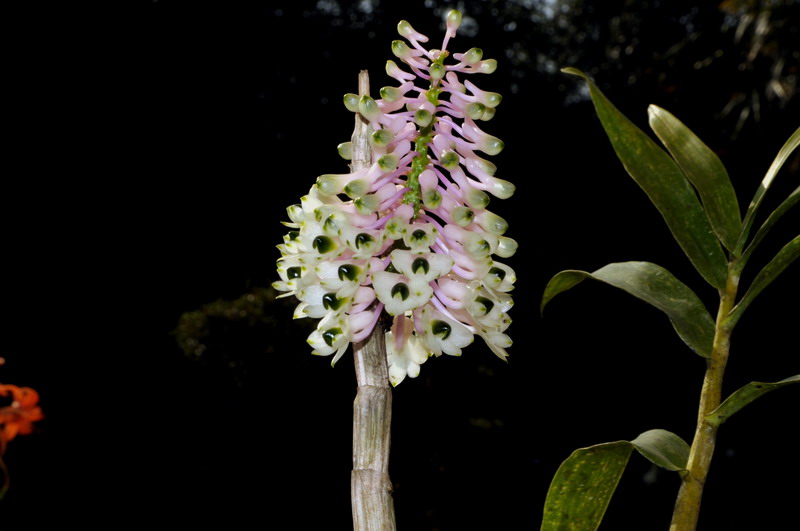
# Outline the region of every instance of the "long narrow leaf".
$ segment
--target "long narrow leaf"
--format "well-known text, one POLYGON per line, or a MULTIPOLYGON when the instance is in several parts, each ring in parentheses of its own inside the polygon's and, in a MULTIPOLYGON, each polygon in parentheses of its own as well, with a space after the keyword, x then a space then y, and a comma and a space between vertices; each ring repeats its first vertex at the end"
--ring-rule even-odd
POLYGON ((800 201, 800 187, 798 187, 773 211, 759 229, 750 243, 745 250, 738 262, 738 266, 740 271, 744 266, 752 253, 759 244, 778 220, 800 201))
POLYGON ((581 77, 586 81, 599 118, 618 156, 626 170, 645 192, 658 209, 681 248, 704 279, 718 289, 724 289, 727 272, 727 260, 694 190, 675 161, 648 136, 617 110, 587 76, 578 70, 567 67, 563 72, 581 77))
POLYGON ((800 256, 800 235, 798 235, 781 249, 771 261, 759 272, 742 298, 731 311, 727 319, 734 325, 740 319, 742 314, 745 310, 760 293, 770 284, 793 262, 800 256))
POLYGON ((800 128, 798 128, 790 137, 778 153, 767 172, 754 197, 749 206, 743 222, 742 230, 737 245, 737 254, 739 254, 745 245, 757 211, 763 199, 766 192, 769 188, 778 172, 792 153, 800 144, 800 128))
POLYGON ((704 208, 712 227, 722 243, 731 251, 734 247, 741 229, 741 216, 736 195, 727 172, 719 157, 687 127, 671 113, 654 105, 649 105, 648 112, 650 126, 678 164, 699 194, 704 208))
POLYGON ((542 310, 554 296, 573 287, 586 278, 590 278, 604 282, 623 290, 666 313, 679 336, 690 348, 702 357, 710 357, 715 327, 714 321, 697 295, 688 287, 677 279, 667 270, 655 264, 647 262, 627 262, 610 264, 592 273, 575 270, 561 271, 548 282, 543 295, 541 306, 542 310))
POLYGON ((796 375, 774 383, 756 382, 752 382, 739 389, 733 393, 719 406, 706 417, 706 420, 715 425, 719 426, 734 414, 753 401, 771 391, 787 385, 800 383, 800 375, 796 375))

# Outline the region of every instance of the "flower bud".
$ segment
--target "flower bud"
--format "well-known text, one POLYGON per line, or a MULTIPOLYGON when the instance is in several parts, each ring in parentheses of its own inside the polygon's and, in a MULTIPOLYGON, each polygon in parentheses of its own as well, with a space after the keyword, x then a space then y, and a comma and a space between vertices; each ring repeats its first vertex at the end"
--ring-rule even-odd
POLYGON ((414 40, 420 42, 428 42, 428 37, 418 32, 413 28, 409 22, 405 20, 401 20, 398 24, 397 29, 399 34, 404 37, 410 40, 414 40))
POLYGON ((452 220, 458 225, 462 227, 466 227, 474 221, 475 215, 473 211, 467 207, 463 206, 457 206, 452 209, 451 214, 452 220))
POLYGON ((401 99, 404 95, 402 91, 399 88, 386 86, 381 88, 379 92, 383 100, 389 103, 393 103, 401 99))
POLYGON ((481 116, 477 119, 484 121, 488 121, 490 120, 495 116, 496 112, 495 108, 489 107, 485 107, 485 109, 481 116))
POLYGON ((499 236, 506 232, 508 225, 507 221, 491 212, 485 210, 476 215, 475 220, 481 228, 495 235, 499 236))
POLYGON ((352 160, 352 142, 344 142, 337 145, 337 150, 339 154, 343 159, 348 160, 352 160))
POLYGON ((489 155, 497 155, 503 150, 504 146, 504 142, 498 138, 490 135, 486 135, 486 136, 480 144, 479 147, 480 150, 489 155))
POLYGON ((394 140, 395 135, 391 131, 387 129, 379 129, 374 131, 370 137, 370 140, 373 145, 377 147, 385 147, 394 140))
POLYGON ((448 34, 454 35, 461 24, 462 20, 462 14, 460 11, 453 9, 448 12, 446 16, 446 26, 448 34))
POLYGON ((383 173, 387 173, 392 171, 396 169, 399 161, 397 157, 393 154, 387 154, 379 158, 377 162, 378 166, 383 173))
POLYGON ((457 153, 453 151, 445 151, 441 156, 440 161, 441 165, 447 169, 453 169, 459 166, 460 159, 457 153))
POLYGON ((369 187, 369 183, 364 179, 355 179, 344 185, 343 192, 351 198, 355 198, 363 195, 368 192, 369 187))
POLYGON ((410 81, 416 79, 416 75, 408 73, 399 68, 397 64, 393 60, 388 60, 385 68, 387 75, 397 80, 402 83, 406 81, 410 81))
POLYGON ((479 189, 471 188, 465 195, 465 200, 469 206, 475 209, 483 209, 489 204, 490 198, 488 194, 479 189))
POLYGON ((392 42, 391 48, 394 55, 401 60, 406 61, 412 57, 412 51, 404 41, 398 40, 392 42))
POLYGON ((430 66, 429 71, 432 80, 437 81, 443 79, 446 73, 446 69, 444 65, 439 63, 435 63, 430 66))
POLYGON ((377 211, 380 205, 380 199, 372 193, 368 195, 364 195, 355 199, 354 204, 358 212, 363 215, 371 214, 377 211))
POLYGON ((508 258, 514 255, 516 251, 518 246, 517 242, 513 239, 505 236, 498 237, 498 243, 496 253, 499 256, 503 258, 508 258))
POLYGON ((489 59, 481 61, 476 65, 479 73, 491 74, 496 70, 497 66, 497 61, 493 59, 489 59))
POLYGON ((512 196, 515 190, 515 185, 509 181, 493 177, 488 181, 489 187, 487 191, 499 199, 506 199, 512 196))
POLYGON ((349 111, 354 112, 359 112, 358 105, 360 99, 358 95, 352 93, 348 93, 344 95, 343 100, 345 106, 349 111))
POLYGON ((373 98, 367 95, 362 95, 358 101, 358 111, 367 121, 376 121, 382 114, 381 110, 373 98))
POLYGON ((476 47, 475 46, 457 58, 470 65, 473 65, 477 63, 482 59, 483 53, 482 49, 476 47))
POLYGON ((428 111, 424 109, 420 109, 415 112, 414 117, 414 122, 421 128, 425 128, 431 123, 433 119, 433 115, 428 111))
POLYGON ((465 109, 465 114, 470 118, 474 120, 480 119, 488 108, 485 105, 479 102, 474 102, 467 105, 465 109))

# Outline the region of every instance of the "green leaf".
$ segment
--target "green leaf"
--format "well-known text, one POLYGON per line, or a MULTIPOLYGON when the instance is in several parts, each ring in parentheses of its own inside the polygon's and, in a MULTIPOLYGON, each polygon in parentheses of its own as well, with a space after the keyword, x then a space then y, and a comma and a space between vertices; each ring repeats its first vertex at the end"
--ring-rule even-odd
POLYGON ((586 81, 599 118, 619 158, 630 175, 645 192, 662 215, 670 230, 684 252, 701 275, 714 287, 722 290, 726 284, 727 260, 694 190, 675 161, 649 137, 616 109, 587 76, 578 70, 567 67, 563 72, 581 77, 586 81))
POLYGON ((745 294, 739 302, 731 311, 726 319, 732 324, 735 324, 745 310, 760 293, 770 284, 793 262, 800 256, 800 235, 798 235, 781 249, 771 261, 758 273, 745 294))
POLYGON ((648 112, 650 126, 670 153, 699 194, 707 216, 716 234, 725 247, 732 251, 736 243, 742 224, 738 201, 726 169, 716 154, 709 148, 687 127, 673 115, 667 111, 654 105, 649 105, 648 112))
POLYGON ((668 470, 681 472, 685 470, 690 446, 678 436, 665 430, 655 429, 641 434, 632 441, 620 441, 601 444, 576 450, 562 463, 551 482, 545 502, 541 531, 595 531, 600 524, 634 448, 642 455, 655 464, 668 470))
POLYGON ((756 214, 766 192, 769 188, 778 172, 791 154, 800 144, 800 128, 798 128, 790 137, 778 153, 767 172, 754 197, 749 206, 743 222, 742 230, 737 245, 737 255, 744 247, 756 214))
POLYGON ((771 213, 759 229, 753 239, 747 247, 738 262, 737 268, 740 272, 752 253, 776 222, 800 201, 800 187, 798 187, 771 213))
POLYGON ((683 439, 671 432, 659 429, 654 429, 641 434, 635 439, 631 443, 643 456, 655 464, 670 471, 686 471, 690 447, 683 439))
POLYGON ((706 421, 718 427, 734 414, 744 407, 758 398, 771 391, 787 385, 800 383, 800 374, 780 381, 775 383, 755 382, 751 382, 733 393, 718 407, 708 415, 706 417, 706 421))
POLYGON ((545 288, 541 304, 542 312, 546 304, 556 295, 573 287, 586 278, 590 278, 604 282, 623 290, 666 313, 680 338, 701 357, 710 357, 715 328, 714 321, 697 295, 688 287, 677 279, 667 270, 655 264, 647 262, 627 262, 610 264, 592 273, 576 270, 568 270, 560 272, 551 279, 545 288))
POLYGON ((628 441, 618 441, 576 450, 559 468, 550 485, 545 502, 541 531, 593 531, 597 529, 627 464, 633 447, 628 441))

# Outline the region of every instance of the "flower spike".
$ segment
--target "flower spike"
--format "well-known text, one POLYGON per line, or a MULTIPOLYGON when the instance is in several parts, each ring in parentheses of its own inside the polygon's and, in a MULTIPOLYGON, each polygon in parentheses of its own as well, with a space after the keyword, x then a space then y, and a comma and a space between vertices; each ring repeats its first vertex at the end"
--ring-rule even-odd
MULTIPOLYGON (((398 23, 398 32, 405 40, 395 40, 390 47, 395 59, 387 61, 385 73, 399 85, 380 88, 380 99, 354 94, 344 95, 345 106, 368 121, 372 158, 367 167, 345 174, 322 174, 300 204, 288 208, 291 232, 284 238, 277 270, 281 278, 273 287, 300 300, 294 316, 321 319, 308 339, 314 354, 340 359, 350 342, 362 341, 376 328, 380 315, 389 315, 393 325, 385 333, 390 382, 394 385, 419 374, 420 367, 430 356, 458 355, 478 334, 498 357, 505 360, 512 339, 505 333, 511 321, 507 313, 514 304, 510 295, 516 277, 512 269, 494 258, 508 258, 516 252, 517 242, 505 235, 509 223, 488 209, 490 194, 503 200, 514 193, 514 184, 495 176, 496 166, 476 153, 495 155, 504 148, 503 141, 483 131, 476 122, 491 119, 502 98, 498 93, 483 91, 462 76, 492 72, 497 65, 478 48, 451 55, 447 48, 462 22, 462 14, 454 9, 446 15, 446 30, 441 49, 427 49, 422 45, 430 40, 405 21, 398 23)), ((345 159, 351 158, 351 143, 340 144, 339 151, 345 159)))

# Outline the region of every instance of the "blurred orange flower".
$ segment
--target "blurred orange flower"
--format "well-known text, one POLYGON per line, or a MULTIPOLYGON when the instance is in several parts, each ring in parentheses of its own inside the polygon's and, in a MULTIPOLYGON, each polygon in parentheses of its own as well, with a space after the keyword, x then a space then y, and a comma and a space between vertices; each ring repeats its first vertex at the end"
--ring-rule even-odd
POLYGON ((10 404, 0 408, 0 449, 4 450, 6 443, 13 439, 17 434, 30 434, 33 430, 33 422, 43 419, 44 415, 38 405, 39 395, 34 389, 26 387, 19 387, 15 385, 0 384, 0 396, 5 397, 10 396, 12 400, 10 404))

